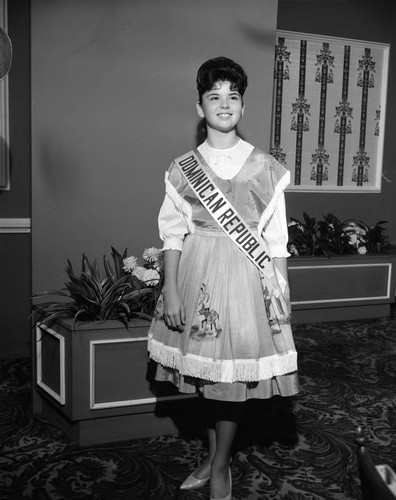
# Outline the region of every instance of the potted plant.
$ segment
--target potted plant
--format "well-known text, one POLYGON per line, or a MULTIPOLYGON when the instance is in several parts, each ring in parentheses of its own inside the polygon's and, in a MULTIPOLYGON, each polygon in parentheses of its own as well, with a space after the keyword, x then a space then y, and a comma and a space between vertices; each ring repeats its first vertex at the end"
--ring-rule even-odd
POLYGON ((171 384, 166 388, 163 383, 157 387, 151 379, 146 346, 149 326, 162 285, 162 252, 154 247, 144 250, 141 265, 136 257, 127 255, 127 249, 121 254, 112 248, 112 262, 104 255, 102 274, 96 261, 91 261, 83 253, 81 271, 78 275, 69 260, 66 269, 68 279, 63 290, 47 291, 36 294, 35 299, 52 299, 34 307, 35 325, 33 337, 33 359, 35 380, 33 399, 33 411, 54 420, 79 444, 90 444, 177 431, 170 415, 178 400, 188 396, 179 395, 171 384), (169 415, 157 416, 159 405, 171 405, 169 415))
POLYGON ((381 221, 372 226, 354 219, 341 220, 331 213, 323 216, 322 220, 317 220, 304 212, 302 220, 291 218, 288 227, 289 234, 288 249, 291 256, 288 263, 294 322, 309 322, 386 316, 390 314, 390 304, 394 302, 395 290, 395 281, 394 268, 395 258, 385 226, 386 221, 381 221))
POLYGON ((96 260, 91 263, 87 256, 83 253, 80 275, 76 274, 70 261, 67 260, 66 271, 68 278, 64 289, 44 291, 34 295, 35 299, 54 296, 59 299, 40 305, 40 310, 45 313, 44 323, 48 324, 55 320, 72 317, 75 325, 77 320, 87 322, 113 320, 119 320, 127 327, 131 319, 138 317, 151 320, 162 285, 162 252, 158 249, 153 247, 145 249, 143 253, 143 264, 139 265, 137 257, 131 256, 127 257, 127 249, 121 254, 112 247, 112 265, 105 254, 103 258, 104 275, 103 277, 96 260))
POLYGON ((323 255, 327 257, 336 255, 355 254, 381 254, 386 253, 390 246, 390 241, 384 226, 388 221, 381 221, 371 227, 364 222, 353 219, 342 221, 331 213, 323 216, 323 220, 318 221, 304 212, 303 215, 303 221, 291 217, 288 226, 289 239, 288 240, 288 249, 292 256, 305 255, 323 255))

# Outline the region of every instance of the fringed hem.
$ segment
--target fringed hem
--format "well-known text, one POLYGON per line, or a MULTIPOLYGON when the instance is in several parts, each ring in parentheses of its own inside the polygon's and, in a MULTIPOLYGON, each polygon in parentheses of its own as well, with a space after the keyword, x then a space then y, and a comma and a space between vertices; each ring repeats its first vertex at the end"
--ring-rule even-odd
POLYGON ((289 374, 297 371, 297 352, 293 350, 280 355, 276 355, 255 359, 217 360, 206 358, 191 354, 183 355, 179 349, 167 346, 153 339, 152 333, 149 331, 148 342, 148 350, 152 359, 164 366, 169 368, 176 369, 181 374, 185 376, 189 376, 217 383, 222 382, 232 383, 233 382, 256 382, 273 378, 275 376, 279 376, 289 374))
POLYGON ((169 174, 167 171, 165 174, 165 184, 166 192, 174 204, 177 211, 181 213, 184 217, 186 221, 189 233, 194 233, 194 224, 192 220, 192 209, 189 203, 184 200, 177 191, 175 187, 171 183, 169 180, 169 174))
POLYGON ((290 182, 290 171, 286 170, 284 174, 279 181, 275 187, 273 196, 261 216, 258 225, 258 234, 262 236, 262 233, 269 221, 275 210, 277 201, 282 192, 286 189, 290 182))

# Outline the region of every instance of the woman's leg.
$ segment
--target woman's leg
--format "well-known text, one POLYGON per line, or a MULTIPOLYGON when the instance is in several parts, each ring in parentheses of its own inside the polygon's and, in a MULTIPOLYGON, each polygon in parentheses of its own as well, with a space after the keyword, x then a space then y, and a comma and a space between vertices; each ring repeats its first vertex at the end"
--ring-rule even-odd
POLYGON ((211 464, 216 451, 216 423, 215 419, 216 411, 216 401, 206 399, 199 395, 201 407, 201 412, 206 429, 208 442, 208 452, 193 474, 198 479, 203 479, 209 477, 210 475, 211 464))
POLYGON ((229 469, 231 458, 233 442, 237 431, 243 405, 242 403, 232 402, 226 402, 208 399, 201 397, 202 411, 203 417, 207 428, 208 446, 208 454, 194 472, 193 476, 198 479, 211 478, 211 495, 215 498, 224 498, 228 493, 230 488, 229 479, 229 469))
POLYGON ((223 498, 228 495, 231 487, 229 479, 229 470, 234 440, 238 427, 242 407, 241 403, 216 401, 216 450, 212 461, 210 479, 211 493, 211 497, 216 498, 223 498))
POLYGON ((210 476, 211 464, 215 454, 216 448, 216 432, 214 428, 207 428, 208 446, 208 453, 194 472, 193 474, 195 478, 201 479, 206 478, 210 476))

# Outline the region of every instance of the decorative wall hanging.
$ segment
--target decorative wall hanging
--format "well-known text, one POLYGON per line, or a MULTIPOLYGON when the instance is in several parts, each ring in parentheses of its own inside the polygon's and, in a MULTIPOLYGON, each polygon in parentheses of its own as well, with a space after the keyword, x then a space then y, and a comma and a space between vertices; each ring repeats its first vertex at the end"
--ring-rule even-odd
POLYGON ((273 111, 271 141, 271 154, 291 172, 289 191, 338 192, 381 192, 381 183, 389 51, 389 45, 378 43, 283 31, 277 31, 275 54, 273 111))
POLYGON ((11 42, 7 34, 7 0, 0 0, 0 190, 10 190, 10 169, 9 146, 9 119, 8 96, 8 78, 6 78, 11 65, 12 57, 12 47, 11 42))

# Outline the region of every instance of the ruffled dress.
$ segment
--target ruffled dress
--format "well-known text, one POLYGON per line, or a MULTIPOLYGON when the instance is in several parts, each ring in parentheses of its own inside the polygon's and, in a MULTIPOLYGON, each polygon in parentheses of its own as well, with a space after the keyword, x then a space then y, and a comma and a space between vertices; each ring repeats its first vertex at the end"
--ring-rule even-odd
MULTIPOLYGON (((186 309, 186 321, 183 333, 168 329, 163 319, 163 295, 159 299, 149 333, 148 346, 149 356, 157 362, 156 379, 173 382, 182 393, 202 392, 203 397, 225 401, 244 401, 251 398, 269 398, 275 395, 290 396, 298 393, 297 357, 290 324, 275 330, 270 326, 260 272, 220 228, 193 192, 174 161, 165 175, 166 195, 159 216, 160 235, 164 242, 164 249, 175 249, 181 251, 178 273, 178 287, 186 309)), ((205 162, 209 175, 256 235, 260 234, 264 237, 271 257, 287 257, 287 228, 284 199, 284 190, 289 181, 289 172, 272 157, 240 139, 235 147, 225 150, 212 149, 205 141, 195 152, 205 162)))

